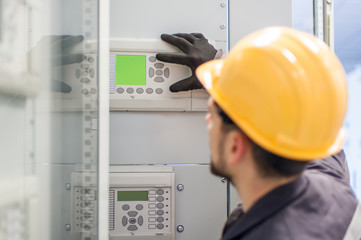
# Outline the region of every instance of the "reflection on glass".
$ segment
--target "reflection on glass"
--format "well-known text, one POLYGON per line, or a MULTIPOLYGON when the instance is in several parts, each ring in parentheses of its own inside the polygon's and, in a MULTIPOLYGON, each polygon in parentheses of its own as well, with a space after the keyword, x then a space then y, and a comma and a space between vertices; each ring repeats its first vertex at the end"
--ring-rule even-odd
POLYGON ((97 75, 98 41, 98 0, 53 1, 37 0, 18 1, 10 0, 0 0, 0 144, 1 148, 0 187, 0 239, 26 239, 35 240, 97 239, 97 158, 98 134, 97 129, 98 107, 98 79, 97 75))

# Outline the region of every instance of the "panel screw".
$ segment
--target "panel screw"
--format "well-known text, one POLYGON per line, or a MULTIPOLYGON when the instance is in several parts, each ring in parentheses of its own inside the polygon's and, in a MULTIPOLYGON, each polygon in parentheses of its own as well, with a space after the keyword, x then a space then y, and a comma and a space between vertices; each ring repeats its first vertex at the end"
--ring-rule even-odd
POLYGON ((184 189, 184 185, 182 184, 178 184, 177 187, 178 192, 179 191, 183 191, 184 189))
POLYGON ((226 25, 225 24, 221 24, 220 27, 221 29, 225 29, 226 27, 226 25))
POLYGON ((71 225, 70 224, 66 224, 64 227, 66 231, 70 231, 71 229, 71 225))
POLYGON ((224 2, 223 2, 219 5, 224 8, 225 6, 226 8, 226 3, 224 2))
POLYGON ((181 233, 182 232, 184 231, 184 226, 182 225, 178 225, 177 228, 177 232, 181 233))
POLYGON ((65 189, 68 191, 72 190, 71 189, 71 184, 70 183, 66 183, 65 185, 65 189))
POLYGON ((224 183, 228 180, 224 177, 221 179, 222 183, 224 183))
POLYGON ((331 0, 327 0, 327 3, 330 4, 333 2, 331 0))

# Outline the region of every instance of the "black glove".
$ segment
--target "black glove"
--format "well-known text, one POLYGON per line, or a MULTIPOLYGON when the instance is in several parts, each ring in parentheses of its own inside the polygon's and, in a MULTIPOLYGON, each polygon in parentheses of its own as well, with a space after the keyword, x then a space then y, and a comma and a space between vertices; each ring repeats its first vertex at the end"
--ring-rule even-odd
POLYGON ((192 72, 192 76, 188 78, 179 81, 170 86, 170 91, 173 92, 186 91, 196 89, 201 89, 202 85, 197 78, 195 74, 195 71, 198 66, 208 61, 213 60, 217 52, 217 51, 208 41, 201 33, 193 33, 191 34, 180 33, 172 35, 162 34, 161 37, 162 40, 175 46, 186 54, 166 54, 160 53, 156 55, 156 58, 161 61, 166 62, 180 64, 190 67, 192 72))
MULTIPOLYGON (((84 55, 81 53, 76 53, 72 52, 73 47, 80 43, 84 40, 84 37, 80 35, 76 36, 68 35, 53 35, 51 36, 46 36, 39 41, 34 49, 31 50, 30 54, 41 54, 42 49, 50 49, 50 59, 42 59, 45 61, 50 61, 52 67, 62 66, 70 64, 79 63, 84 60, 84 55)), ((72 87, 62 81, 53 78, 51 84, 51 90, 55 92, 70 93, 72 89, 72 87)))

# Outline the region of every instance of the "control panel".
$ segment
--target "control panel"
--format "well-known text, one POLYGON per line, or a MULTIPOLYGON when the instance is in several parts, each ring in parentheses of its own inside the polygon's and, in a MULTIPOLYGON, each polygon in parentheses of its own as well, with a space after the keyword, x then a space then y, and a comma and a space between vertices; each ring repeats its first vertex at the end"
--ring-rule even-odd
POLYGON ((116 240, 139 239, 153 239, 174 240, 174 214, 175 210, 174 189, 174 177, 173 168, 169 167, 124 167, 112 166, 110 171, 109 210, 109 223, 110 239, 116 240))
MULTIPOLYGON (((110 110, 118 111, 195 111, 206 110, 206 104, 203 109, 197 105, 194 109, 192 102, 192 91, 173 93, 168 89, 172 84, 187 77, 191 76, 191 72, 189 68, 183 65, 161 62, 156 59, 156 54, 160 53, 183 54, 175 47, 158 39, 110 39, 110 61, 109 65, 110 85, 110 110)), ((209 97, 204 90, 199 90, 194 92, 197 97, 206 99, 209 97)))

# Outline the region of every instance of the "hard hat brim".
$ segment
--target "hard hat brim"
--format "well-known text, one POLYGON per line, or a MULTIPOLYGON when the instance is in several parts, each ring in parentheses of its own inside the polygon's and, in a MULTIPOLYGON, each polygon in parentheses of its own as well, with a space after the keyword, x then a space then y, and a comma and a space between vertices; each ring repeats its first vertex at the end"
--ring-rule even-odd
MULTIPOLYGON (((346 128, 342 127, 333 142, 328 145, 322 148, 305 151, 301 149, 297 150, 293 149, 279 148, 278 144, 283 144, 283 136, 277 136, 280 142, 279 143, 266 141, 255 132, 246 127, 247 128, 243 129, 243 124, 235 119, 233 119, 238 126, 254 141, 262 147, 271 152, 280 156, 295 160, 304 161, 309 161, 326 157, 335 154, 341 150, 345 139, 345 129, 346 128)), ((203 64, 196 69, 196 75, 198 79, 211 96, 220 106, 232 119, 232 113, 228 111, 228 106, 224 106, 225 99, 219 94, 219 90, 217 88, 217 83, 221 75, 222 70, 224 63, 224 59, 218 59, 207 62, 203 64)))

